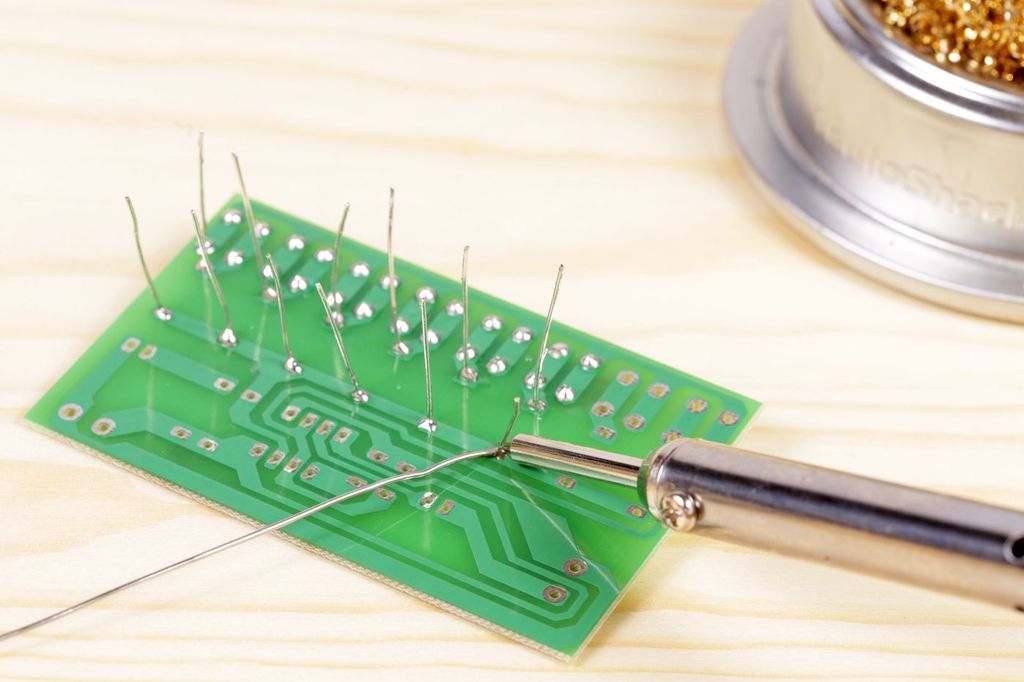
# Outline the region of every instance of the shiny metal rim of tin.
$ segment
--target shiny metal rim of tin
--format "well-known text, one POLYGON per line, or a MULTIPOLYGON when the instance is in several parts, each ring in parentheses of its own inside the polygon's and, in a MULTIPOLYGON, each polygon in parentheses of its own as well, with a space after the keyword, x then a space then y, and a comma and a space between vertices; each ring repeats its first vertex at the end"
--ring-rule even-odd
POLYGON ((966 78, 925 60, 887 37, 863 0, 773 0, 760 9, 740 34, 725 70, 724 103, 729 127, 751 177, 788 222, 833 256, 865 274, 917 297, 978 315, 1024 323, 1024 174, 1024 97, 966 78), (933 186, 900 185, 899 169, 919 169, 933 186), (972 213, 969 198, 982 207, 972 213))

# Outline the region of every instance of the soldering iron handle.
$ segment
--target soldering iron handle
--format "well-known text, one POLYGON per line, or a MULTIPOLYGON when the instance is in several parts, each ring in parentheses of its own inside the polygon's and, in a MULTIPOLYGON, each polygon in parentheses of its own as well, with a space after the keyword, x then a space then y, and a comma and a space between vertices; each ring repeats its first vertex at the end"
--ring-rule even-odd
POLYGON ((830 564, 1009 607, 1024 611, 1024 513, 698 440, 682 439, 665 444, 644 462, 637 488, 653 514, 670 527, 830 564))

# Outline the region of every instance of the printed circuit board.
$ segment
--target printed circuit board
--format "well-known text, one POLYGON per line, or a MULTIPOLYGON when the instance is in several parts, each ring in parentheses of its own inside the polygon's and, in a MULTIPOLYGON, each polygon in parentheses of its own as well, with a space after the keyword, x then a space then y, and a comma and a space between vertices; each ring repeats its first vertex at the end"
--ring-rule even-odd
MULTIPOLYGON (((341 248, 336 289, 344 322, 341 334, 368 401, 355 401, 314 284, 330 289, 335 234, 264 205, 254 204, 259 250, 271 254, 279 270, 292 350, 304 367, 300 375, 286 370, 276 301, 260 283, 252 234, 239 196, 209 220, 207 250, 234 320, 238 344, 228 348, 217 342, 224 319, 193 241, 155 279, 170 319, 157 317, 149 290, 138 297, 28 414, 28 420, 90 449, 257 522, 271 522, 365 482, 424 467, 456 453, 495 446, 508 422, 514 395, 529 404, 545 318, 477 290, 470 293, 468 359, 461 354, 463 313, 460 284, 404 261, 397 262, 395 287, 402 352, 396 352, 386 254, 347 239, 341 248), (425 384, 420 299, 427 304, 436 431, 423 430, 425 384), (477 380, 461 378, 466 365, 477 380)), ((664 536, 631 489, 487 458, 472 461, 338 505, 288 527, 286 532, 308 547, 396 587, 551 654, 567 658, 577 654, 664 536)), ((683 435, 731 443, 758 411, 756 402, 555 322, 548 345, 539 389, 545 406, 542 412, 524 408, 517 430, 642 457, 666 440, 683 435)))

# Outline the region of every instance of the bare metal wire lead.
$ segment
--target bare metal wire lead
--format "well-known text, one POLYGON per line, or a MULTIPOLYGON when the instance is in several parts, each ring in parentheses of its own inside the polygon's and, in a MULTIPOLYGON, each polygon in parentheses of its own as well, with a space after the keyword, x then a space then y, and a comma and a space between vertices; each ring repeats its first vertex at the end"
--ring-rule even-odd
POLYGON ((475 383, 478 377, 477 371, 469 365, 469 360, 476 354, 469 342, 469 305, 468 282, 468 268, 469 246, 465 245, 463 250, 461 274, 461 290, 463 314, 462 321, 462 345, 458 352, 461 359, 460 379, 468 383, 475 383))
POLYGON ((156 306, 154 310, 154 316, 163 321, 169 321, 172 317, 172 313, 169 308, 163 305, 159 297, 153 280, 145 260, 140 239, 138 221, 134 207, 130 197, 126 195, 125 198, 133 225, 133 232, 139 260, 156 306))
POLYGON ((196 211, 192 210, 191 214, 195 230, 197 247, 199 251, 204 270, 209 277, 211 283, 225 319, 225 326, 218 339, 222 346, 229 348, 237 345, 237 337, 232 325, 232 321, 225 297, 219 283, 205 246, 207 242, 205 231, 200 224, 196 211))
POLYGON ((404 347, 401 341, 401 332, 399 325, 396 290, 397 284, 395 269, 393 242, 394 193, 394 187, 389 187, 389 204, 387 234, 388 285, 391 311, 391 322, 394 333, 396 351, 401 354, 404 347))
POLYGON ((255 259, 260 276, 261 286, 269 274, 264 271, 262 265, 264 261, 261 247, 259 241, 258 229, 254 217, 249 196, 247 190, 240 165, 239 157, 236 152, 231 152, 235 167, 239 183, 243 201, 243 206, 253 242, 255 259))
POLYGON ((52 622, 127 589, 239 545, 268 533, 276 531, 344 501, 399 482, 430 476, 438 471, 460 462, 472 459, 495 456, 505 452, 501 447, 477 451, 464 452, 440 461, 422 470, 403 473, 373 482, 359 488, 345 492, 277 521, 178 561, 131 580, 64 609, 15 629, 0 634, 0 641, 12 638, 52 622))
POLYGON ((511 435, 520 415, 521 407, 521 401, 519 396, 515 396, 513 399, 514 404, 513 413, 501 440, 498 447, 499 453, 500 457, 508 447, 510 442, 511 435))
POLYGON ((543 364, 547 354, 549 336, 553 318, 553 313, 559 292, 564 269, 564 265, 559 265, 546 318, 544 330, 533 376, 533 396, 529 402, 529 406, 537 412, 542 411, 545 407, 544 401, 540 399, 540 393, 543 381, 543 364))
POLYGON ((433 417, 432 376, 430 357, 430 347, 428 333, 427 300, 420 298, 419 303, 421 319, 421 334, 424 358, 425 378, 426 416, 418 424, 419 428, 429 433, 436 432, 437 424, 433 417))
POLYGON ((198 169, 199 191, 199 212, 201 219, 201 223, 204 235, 204 240, 208 226, 205 201, 204 162, 204 131, 200 130, 198 134, 198 169))
POLYGON ((346 203, 337 231, 332 254, 332 264, 330 278, 330 292, 327 300, 331 304, 327 313, 327 318, 333 318, 336 324, 340 326, 345 322, 341 309, 343 302, 341 294, 337 289, 337 285, 340 267, 342 241, 349 210, 350 204, 346 203))
POLYGON ((327 315, 327 319, 332 331, 347 374, 353 386, 353 390, 351 397, 358 403, 366 403, 369 399, 369 393, 359 387, 358 379, 353 369, 341 335, 339 327, 335 320, 331 315, 331 304, 328 299, 320 282, 316 282, 315 287, 323 305, 327 315))
POLYGON ((270 253, 265 256, 266 263, 272 277, 275 295, 279 314, 282 338, 284 348, 286 356, 284 366, 287 371, 296 375, 301 374, 303 368, 301 364, 294 355, 289 342, 284 305, 282 289, 280 282, 279 273, 270 253))

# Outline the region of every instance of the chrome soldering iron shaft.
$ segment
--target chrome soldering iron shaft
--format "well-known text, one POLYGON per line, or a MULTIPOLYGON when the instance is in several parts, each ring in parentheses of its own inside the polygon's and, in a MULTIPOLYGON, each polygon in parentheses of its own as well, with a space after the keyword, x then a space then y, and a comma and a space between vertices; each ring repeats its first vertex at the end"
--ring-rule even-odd
POLYGON ((635 486, 653 515, 675 530, 693 530, 710 537, 822 562, 1024 611, 1024 513, 698 440, 681 439, 668 443, 642 460, 521 434, 510 443, 510 457, 524 463, 579 473, 635 486))

